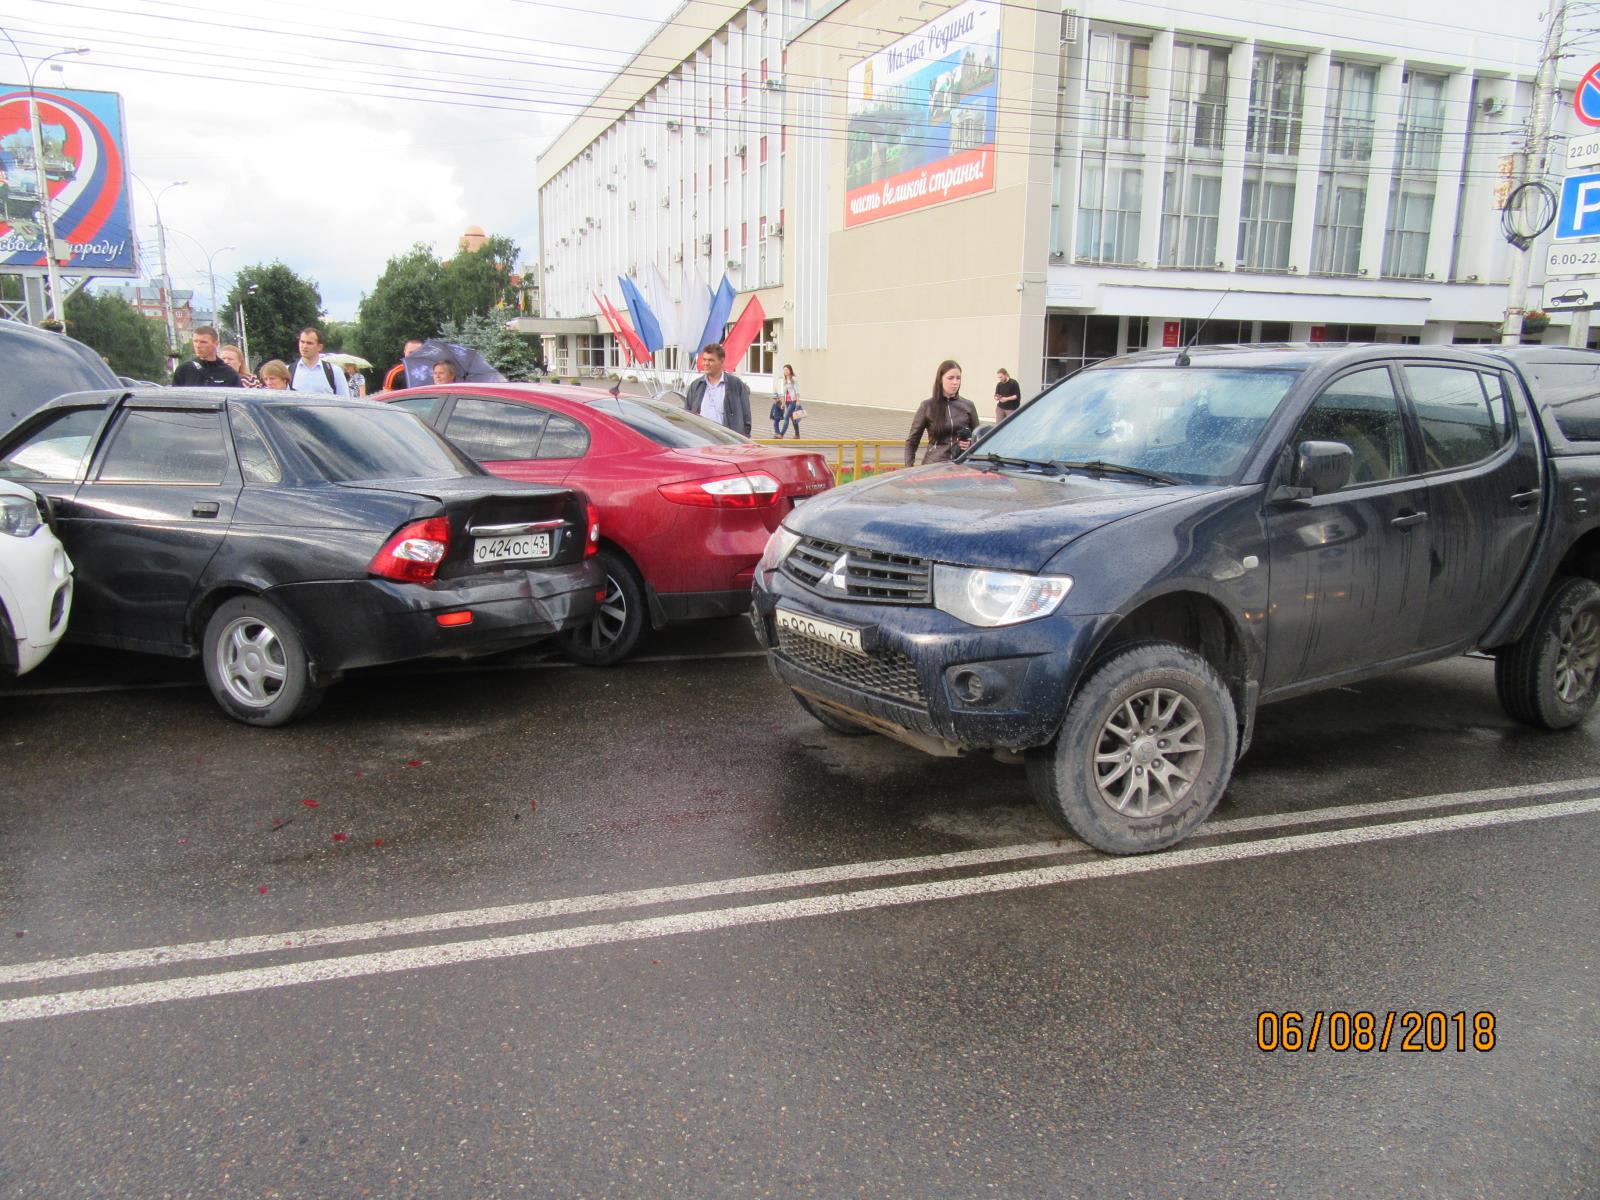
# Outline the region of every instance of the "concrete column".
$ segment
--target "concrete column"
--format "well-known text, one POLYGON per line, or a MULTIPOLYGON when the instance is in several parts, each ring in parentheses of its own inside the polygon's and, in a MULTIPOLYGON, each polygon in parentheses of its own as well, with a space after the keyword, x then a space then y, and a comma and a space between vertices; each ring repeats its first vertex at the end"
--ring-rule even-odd
POLYGON ((1446 127, 1441 142, 1426 266, 1427 275, 1434 280, 1449 280, 1454 250, 1454 239, 1461 196, 1460 175, 1469 129, 1475 117, 1471 107, 1472 78, 1469 72, 1458 72, 1448 77, 1445 92, 1446 127))
POLYGON ((1169 29, 1153 34, 1150 56, 1150 75, 1151 83, 1143 141, 1143 181, 1140 238, 1138 259, 1142 265, 1157 266, 1160 258, 1161 217, 1168 141, 1168 122, 1172 95, 1171 80, 1174 36, 1169 29))
POLYGON ((1217 256, 1225 271, 1234 271, 1236 266, 1249 108, 1250 85, 1256 47, 1254 40, 1236 44, 1230 53, 1228 90, 1218 231, 1217 256))
POLYGON ((1420 331, 1420 345, 1452 345, 1457 323, 1442 321, 1424 323, 1420 331))
POLYGON ((1383 253, 1394 164, 1398 149, 1398 130, 1404 85, 1402 81, 1403 71, 1399 63, 1391 62, 1379 68, 1374 117, 1374 150, 1369 169, 1360 263, 1361 273, 1375 278, 1381 275, 1383 253))
POLYGON ((1295 177, 1295 194, 1289 263, 1302 275, 1311 271, 1319 170, 1326 133, 1327 88, 1330 74, 1331 52, 1324 51, 1309 56, 1305 81, 1305 97, 1300 144, 1295 177))

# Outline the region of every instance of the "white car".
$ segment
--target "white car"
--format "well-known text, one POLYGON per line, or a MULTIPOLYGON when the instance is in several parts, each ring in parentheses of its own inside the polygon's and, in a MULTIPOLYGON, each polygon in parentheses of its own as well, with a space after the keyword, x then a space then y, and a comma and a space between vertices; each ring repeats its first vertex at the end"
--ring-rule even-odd
POLYGON ((0 668, 20 676, 41 663, 63 636, 70 613, 73 586, 71 561, 44 517, 39 496, 30 489, 6 480, 0 480, 0 668))

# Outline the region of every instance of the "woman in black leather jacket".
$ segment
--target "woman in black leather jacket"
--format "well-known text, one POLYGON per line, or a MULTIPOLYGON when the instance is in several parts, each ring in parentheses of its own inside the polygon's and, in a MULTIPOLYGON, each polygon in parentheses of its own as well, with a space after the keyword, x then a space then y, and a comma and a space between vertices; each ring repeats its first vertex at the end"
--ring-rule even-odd
POLYGON ((923 457, 923 464, 948 460, 969 442, 979 423, 976 407, 959 393, 962 380, 961 366, 953 360, 944 360, 937 370, 930 398, 922 402, 916 411, 905 446, 905 466, 912 466, 924 432, 928 435, 930 444, 923 457))

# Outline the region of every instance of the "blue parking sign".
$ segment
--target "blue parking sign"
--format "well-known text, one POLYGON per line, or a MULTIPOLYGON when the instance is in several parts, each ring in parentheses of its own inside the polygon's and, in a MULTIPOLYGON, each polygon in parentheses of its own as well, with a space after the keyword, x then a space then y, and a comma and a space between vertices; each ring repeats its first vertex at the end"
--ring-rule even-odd
POLYGON ((1556 241, 1596 236, 1600 236, 1600 171, 1566 177, 1562 186, 1554 236, 1556 241))

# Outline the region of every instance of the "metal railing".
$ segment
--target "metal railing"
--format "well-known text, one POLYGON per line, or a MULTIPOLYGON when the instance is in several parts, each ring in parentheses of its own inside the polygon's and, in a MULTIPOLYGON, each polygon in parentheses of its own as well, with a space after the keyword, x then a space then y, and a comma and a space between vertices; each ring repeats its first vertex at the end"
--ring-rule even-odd
POLYGON ((904 439, 792 439, 758 438, 760 444, 793 449, 818 450, 831 457, 831 465, 837 482, 843 483, 903 468, 904 439))

